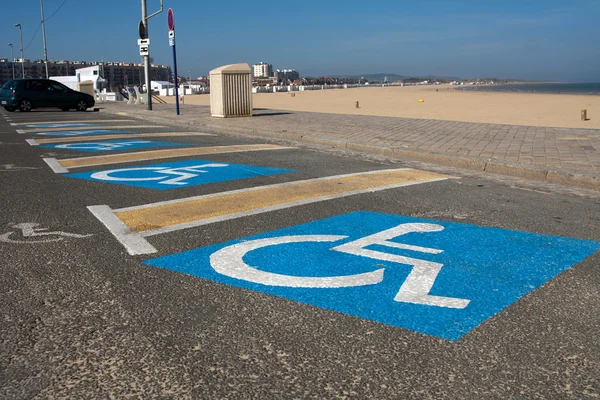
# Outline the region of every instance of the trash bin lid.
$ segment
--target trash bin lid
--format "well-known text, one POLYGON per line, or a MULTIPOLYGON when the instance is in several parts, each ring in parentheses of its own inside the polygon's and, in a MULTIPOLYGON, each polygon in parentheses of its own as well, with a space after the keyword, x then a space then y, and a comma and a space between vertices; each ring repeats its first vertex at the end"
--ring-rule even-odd
POLYGON ((222 74, 245 73, 251 73, 251 67, 246 63, 235 64, 225 65, 214 69, 210 71, 210 75, 217 74, 222 74))

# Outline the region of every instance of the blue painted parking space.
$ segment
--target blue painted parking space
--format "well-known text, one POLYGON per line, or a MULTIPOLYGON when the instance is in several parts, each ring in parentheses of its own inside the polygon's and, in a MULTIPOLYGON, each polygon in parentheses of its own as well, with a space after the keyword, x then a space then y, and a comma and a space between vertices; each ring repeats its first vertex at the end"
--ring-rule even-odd
POLYGON ((28 135, 47 136, 54 136, 58 137, 69 136, 81 136, 92 135, 115 134, 135 134, 135 132, 119 130, 97 129, 99 130, 78 130, 68 131, 70 130, 53 132, 54 131, 46 132, 37 132, 35 133, 29 132, 25 133, 28 135))
POLYGON ((295 172, 291 170, 258 166, 217 162, 206 160, 188 160, 183 161, 96 171, 66 174, 67 177, 105 182, 161 190, 165 190, 247 178, 295 172))
POLYGON ((51 123, 49 124, 33 124, 25 125, 25 127, 30 128, 61 128, 65 127, 67 128, 72 127, 97 126, 100 124, 88 123, 51 123))
POLYGON ((38 146, 41 148, 46 148, 70 150, 89 152, 106 152, 122 150, 146 148, 163 147, 188 146, 184 144, 172 142, 166 142, 142 140, 105 140, 107 141, 95 142, 84 142, 60 144, 44 145, 38 146))
POLYGON ((179 272, 214 281, 257 291, 450 340, 457 340, 488 319, 562 272, 600 249, 600 243, 582 240, 442 221, 429 220, 370 212, 356 212, 150 260, 145 264, 179 272))

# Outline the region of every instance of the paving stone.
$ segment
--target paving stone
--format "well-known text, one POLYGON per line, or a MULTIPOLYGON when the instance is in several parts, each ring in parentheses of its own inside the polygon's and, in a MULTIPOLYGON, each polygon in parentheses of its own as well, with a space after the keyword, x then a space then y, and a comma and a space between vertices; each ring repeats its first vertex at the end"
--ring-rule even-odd
MULTIPOLYGON (((294 139, 308 136, 358 145, 365 144, 388 148, 404 146, 434 153, 444 153, 485 159, 493 156, 501 161, 524 163, 540 167, 573 165, 580 173, 591 173, 600 171, 600 129, 583 129, 521 126, 421 119, 283 111, 262 109, 256 110, 254 118, 232 118, 218 119, 210 117, 209 107, 185 105, 181 107, 182 116, 176 117, 173 105, 155 104, 151 114, 141 106, 126 106, 119 104, 107 104, 106 108, 116 112, 123 111, 140 117, 149 116, 172 120, 183 120, 187 123, 217 131, 255 134, 266 136, 294 139)), ((557 182, 565 182, 555 171, 552 178, 557 182)), ((496 170, 509 170, 505 166, 496 170)))

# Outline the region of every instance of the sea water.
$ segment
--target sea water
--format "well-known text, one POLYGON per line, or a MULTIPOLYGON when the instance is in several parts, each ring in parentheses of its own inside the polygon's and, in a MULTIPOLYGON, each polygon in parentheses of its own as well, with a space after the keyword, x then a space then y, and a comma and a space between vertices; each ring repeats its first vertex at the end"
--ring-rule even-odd
POLYGON ((472 91, 508 92, 515 93, 538 93, 561 94, 572 94, 595 95, 600 95, 600 83, 520 83, 518 84, 504 84, 492 85, 470 86, 463 86, 461 89, 472 91))

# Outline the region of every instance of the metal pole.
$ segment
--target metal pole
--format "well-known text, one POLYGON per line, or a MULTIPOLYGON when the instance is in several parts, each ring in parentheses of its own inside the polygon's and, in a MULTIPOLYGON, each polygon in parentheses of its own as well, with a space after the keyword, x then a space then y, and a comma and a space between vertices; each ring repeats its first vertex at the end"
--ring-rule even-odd
POLYGON ((45 24, 44 13, 43 4, 43 0, 40 0, 41 16, 42 31, 43 35, 44 55, 45 67, 46 75, 46 79, 50 78, 49 77, 48 69, 47 50, 46 41, 45 24))
POLYGON ((22 35, 22 28, 20 24, 19 25, 20 33, 20 37, 21 55, 22 75, 22 78, 25 78, 24 58, 23 42, 22 35))
MULTIPOLYGON (((146 87, 147 101, 147 110, 152 110, 151 83, 150 79, 149 46, 148 47, 148 55, 144 55, 144 67, 146 87)), ((147 15, 147 11, 146 0, 141 0, 142 16, 142 23, 144 27, 145 35, 149 39, 148 30, 148 20, 152 17, 162 12, 163 10, 163 0, 160 0, 160 10, 150 15, 147 15)))
POLYGON ((11 47, 11 56, 12 74, 12 78, 14 81, 15 77, 14 59, 14 47, 12 43, 10 43, 7 45, 11 47))
MULTIPOLYGON (((149 53, 143 57, 144 63, 144 73, 146 88, 146 110, 152 110, 152 104, 150 76, 149 53)), ((148 24, 147 9, 146 0, 141 0, 142 14, 142 21, 147 37, 148 35, 148 24)), ((148 48, 149 51, 149 45, 148 48)))
POLYGON ((23 43, 22 34, 22 28, 21 24, 15 24, 15 27, 18 27, 20 30, 20 44, 21 58, 22 74, 22 78, 25 78, 24 59, 23 43))
POLYGON ((173 38, 174 41, 172 46, 173 50, 174 70, 175 95, 176 97, 176 115, 180 115, 179 101, 178 90, 178 83, 177 66, 176 53, 176 49, 175 38, 173 38))

